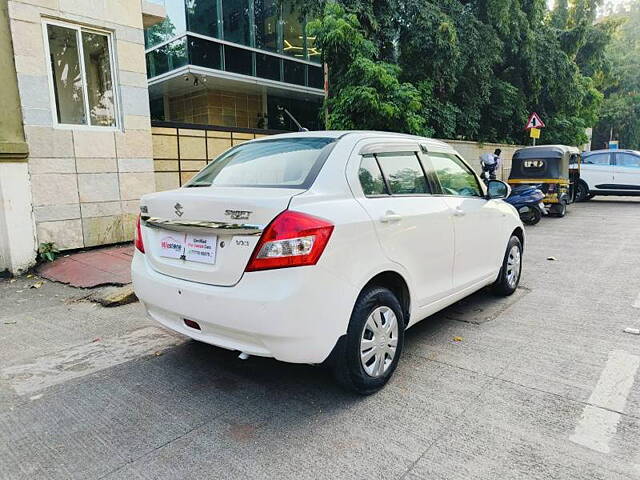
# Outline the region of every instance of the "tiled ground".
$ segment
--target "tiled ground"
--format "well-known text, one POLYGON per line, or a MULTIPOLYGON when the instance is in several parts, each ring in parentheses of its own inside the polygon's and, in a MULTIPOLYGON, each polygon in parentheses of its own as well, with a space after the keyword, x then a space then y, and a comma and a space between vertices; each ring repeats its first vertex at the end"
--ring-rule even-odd
POLYGON ((81 288, 91 288, 102 285, 123 285, 131 282, 130 266, 134 248, 131 244, 77 253, 62 257, 53 262, 42 265, 38 270, 38 274, 43 278, 81 288))

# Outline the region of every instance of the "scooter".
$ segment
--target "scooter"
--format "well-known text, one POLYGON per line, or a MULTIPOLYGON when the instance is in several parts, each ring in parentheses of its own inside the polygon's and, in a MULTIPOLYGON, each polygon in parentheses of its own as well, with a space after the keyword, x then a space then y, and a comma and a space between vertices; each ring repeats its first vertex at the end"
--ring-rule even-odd
POLYGON ((518 210, 521 220, 528 225, 534 225, 538 223, 543 215, 548 213, 544 204, 542 201, 545 195, 540 189, 535 186, 527 185, 521 185, 512 189, 511 194, 505 201, 511 204, 518 210))

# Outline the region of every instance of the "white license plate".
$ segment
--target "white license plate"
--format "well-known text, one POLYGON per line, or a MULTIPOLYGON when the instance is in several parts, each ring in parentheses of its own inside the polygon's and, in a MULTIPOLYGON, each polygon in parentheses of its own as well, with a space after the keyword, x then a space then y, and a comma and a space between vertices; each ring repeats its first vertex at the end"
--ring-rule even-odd
POLYGON ((166 258, 181 259, 188 261, 210 264, 215 264, 216 260, 217 242, 217 236, 211 235, 188 234, 166 231, 160 235, 159 246, 159 255, 166 258))

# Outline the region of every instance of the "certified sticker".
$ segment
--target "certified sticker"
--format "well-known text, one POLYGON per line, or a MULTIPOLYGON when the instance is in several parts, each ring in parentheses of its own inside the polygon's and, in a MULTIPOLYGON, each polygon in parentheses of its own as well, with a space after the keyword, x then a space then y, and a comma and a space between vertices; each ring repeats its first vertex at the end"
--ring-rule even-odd
POLYGON ((189 234, 186 236, 185 251, 185 258, 187 261, 191 261, 210 264, 214 264, 216 260, 216 256, 217 236, 212 236, 189 234))

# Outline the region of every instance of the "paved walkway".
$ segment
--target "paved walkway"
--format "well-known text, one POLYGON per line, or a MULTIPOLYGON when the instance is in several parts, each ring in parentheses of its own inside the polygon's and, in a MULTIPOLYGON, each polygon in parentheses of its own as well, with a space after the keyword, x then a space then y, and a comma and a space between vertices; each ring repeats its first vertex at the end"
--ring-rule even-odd
POLYGON ((125 245, 87 251, 64 256, 51 263, 46 263, 38 268, 37 275, 52 281, 68 284, 74 287, 85 288, 91 288, 103 285, 123 285, 131 283, 130 265, 134 250, 133 245, 125 245))

